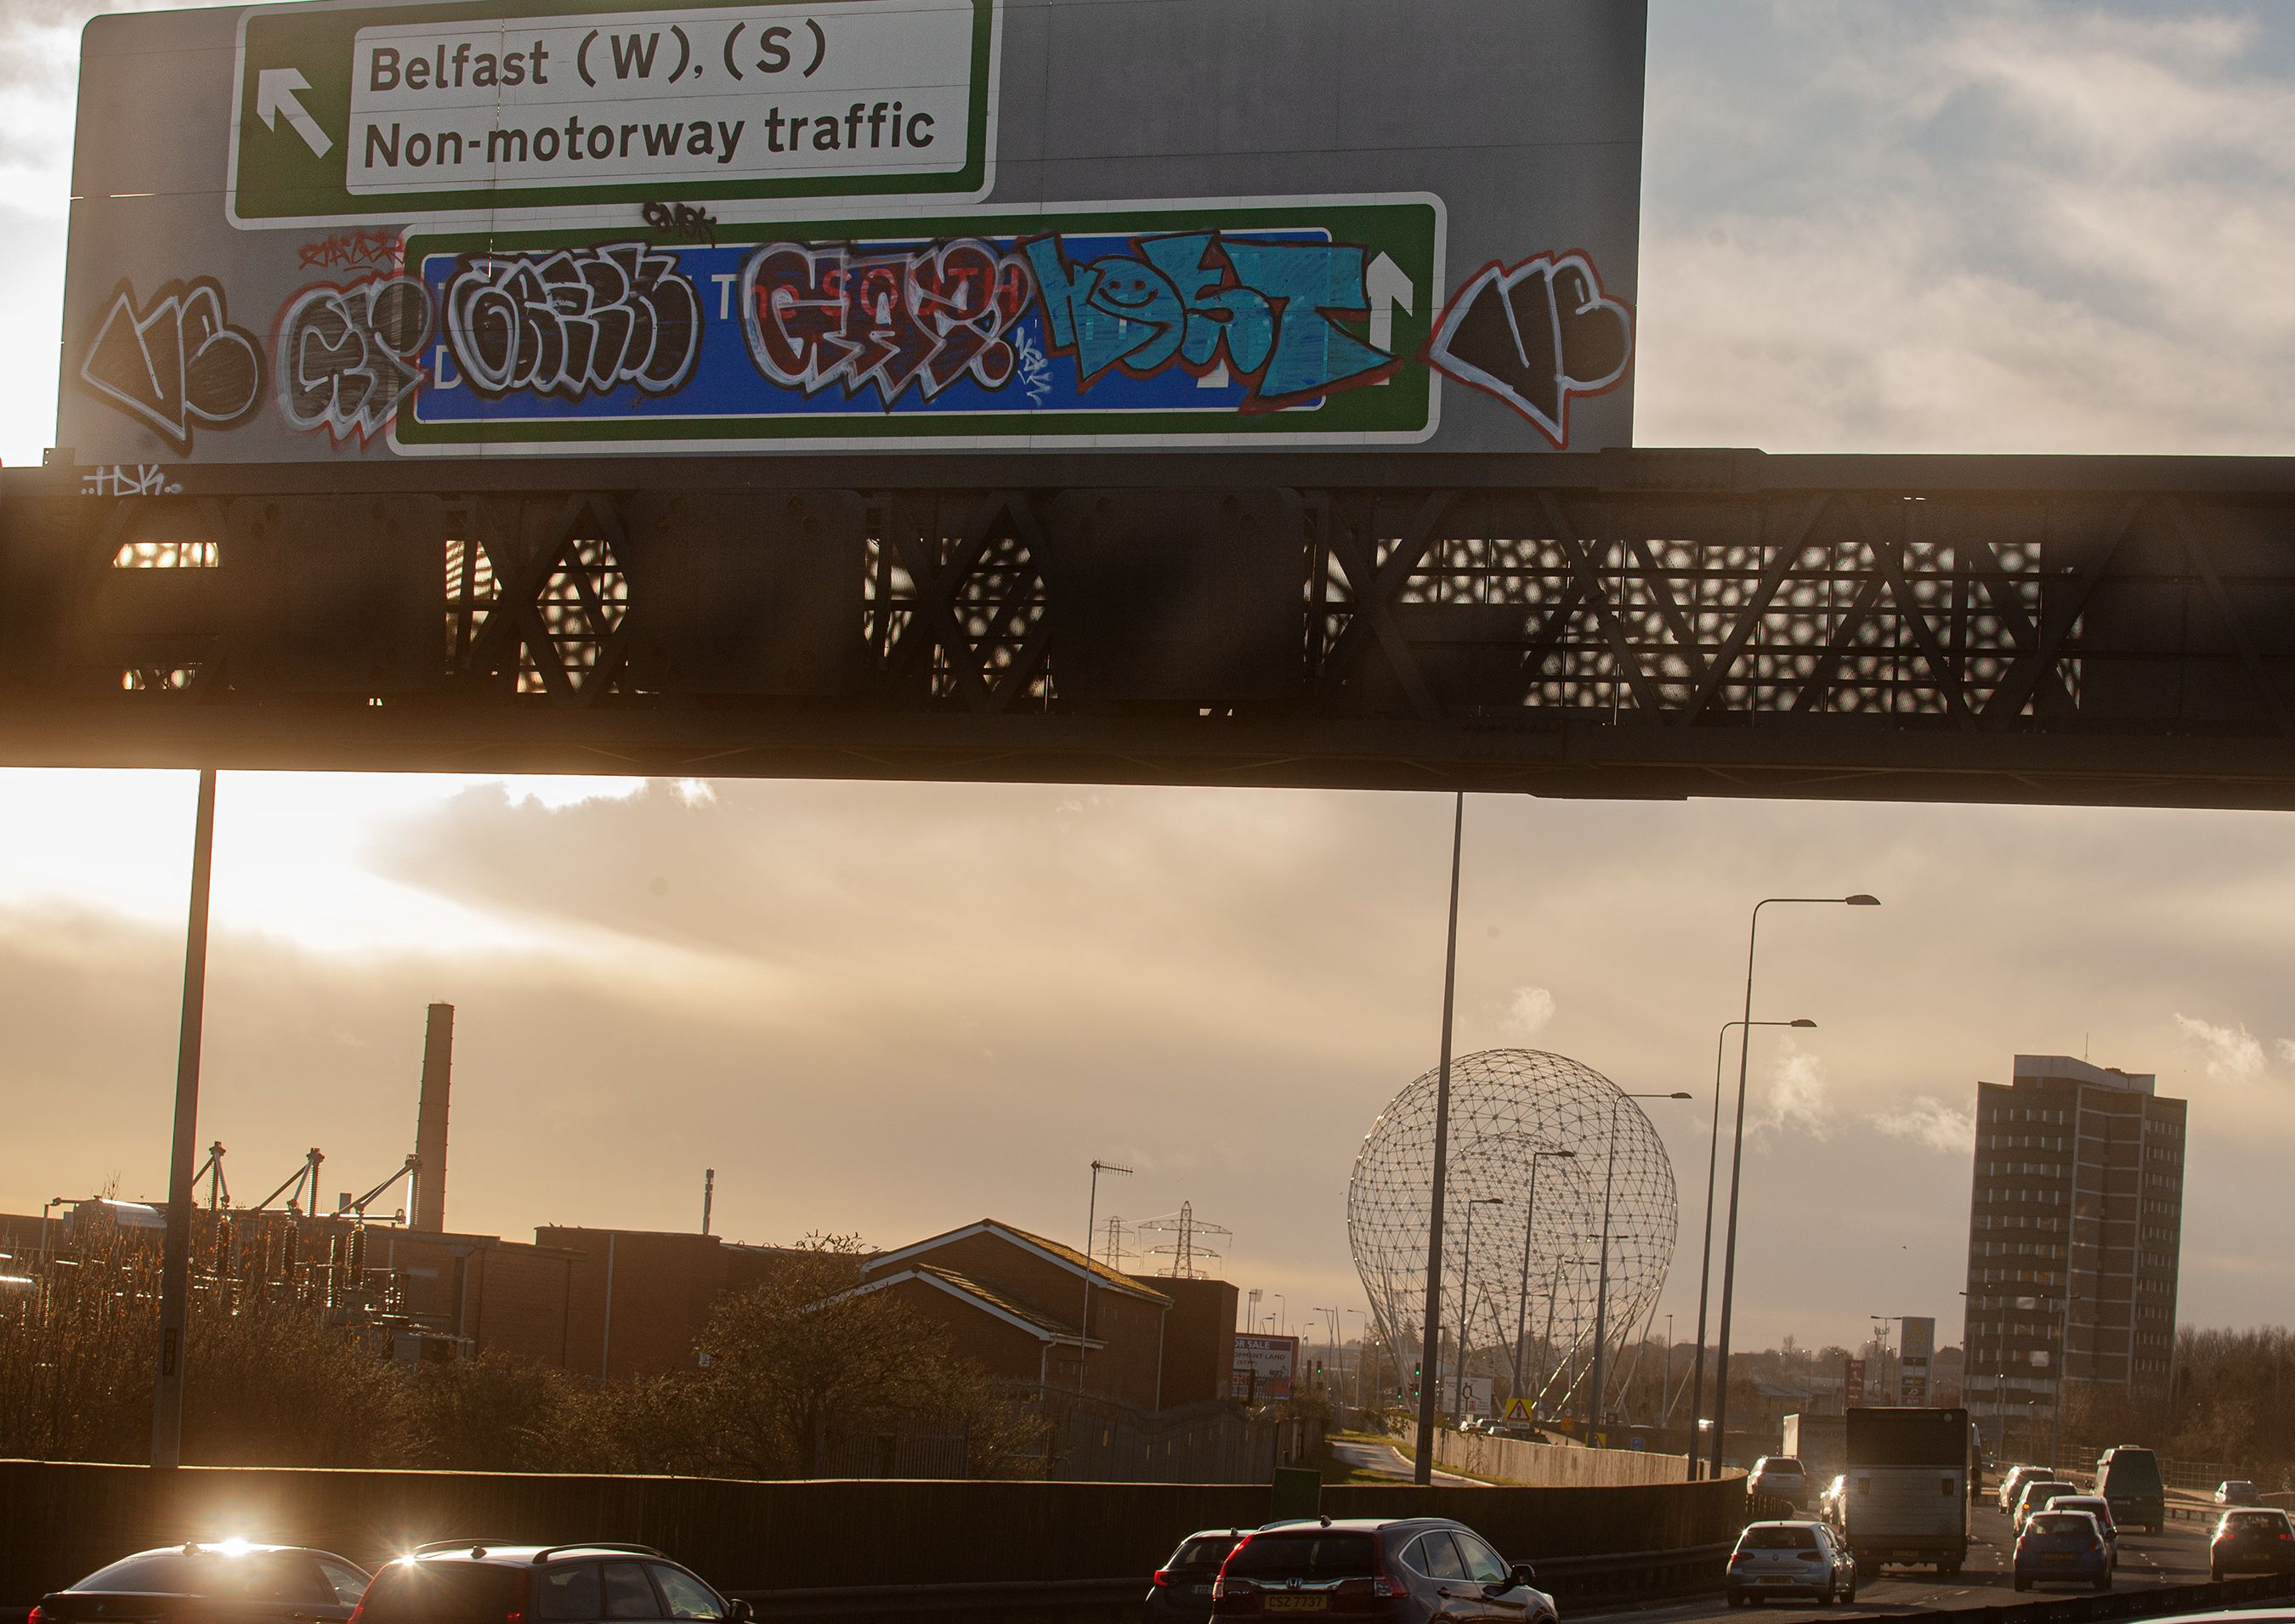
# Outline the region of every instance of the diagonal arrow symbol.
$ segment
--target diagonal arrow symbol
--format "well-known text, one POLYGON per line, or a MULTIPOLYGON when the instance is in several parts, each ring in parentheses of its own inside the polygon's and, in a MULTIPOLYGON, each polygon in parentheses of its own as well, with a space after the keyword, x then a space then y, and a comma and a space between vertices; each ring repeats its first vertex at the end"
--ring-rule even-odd
POLYGON ((296 97, 311 87, 299 70, 288 68, 262 69, 258 73, 255 113, 267 129, 276 132, 278 118, 283 114, 292 129, 306 144, 314 157, 324 157, 331 149, 333 141, 296 97))

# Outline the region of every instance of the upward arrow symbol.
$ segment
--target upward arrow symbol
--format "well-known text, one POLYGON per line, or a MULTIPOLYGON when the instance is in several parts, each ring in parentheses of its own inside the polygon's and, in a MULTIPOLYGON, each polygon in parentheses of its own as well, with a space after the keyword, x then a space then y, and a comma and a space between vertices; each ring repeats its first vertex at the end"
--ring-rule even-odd
POLYGON ((292 129, 304 141, 314 157, 325 157, 334 143, 297 98, 298 93, 310 89, 306 78, 295 68, 259 69, 255 111, 266 128, 275 132, 278 118, 283 114, 292 129))

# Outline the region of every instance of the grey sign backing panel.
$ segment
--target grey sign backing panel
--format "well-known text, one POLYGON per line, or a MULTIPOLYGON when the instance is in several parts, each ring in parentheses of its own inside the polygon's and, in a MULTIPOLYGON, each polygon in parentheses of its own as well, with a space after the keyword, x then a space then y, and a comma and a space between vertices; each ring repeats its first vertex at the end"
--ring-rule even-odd
MULTIPOLYGON (((845 69, 850 84, 914 85, 942 71, 982 97, 960 154, 910 174, 886 151, 853 151, 850 175, 790 176, 754 146, 769 117, 796 151, 795 91, 729 103, 719 83, 637 83, 649 39, 657 81, 683 37, 693 73, 741 64, 731 45, 820 22, 834 55, 842 18, 883 24, 898 0, 608 6, 603 0, 401 0, 360 6, 323 4, 103 16, 86 34, 64 322, 59 446, 139 488, 164 488, 176 465, 621 453, 1317 448, 1525 453, 1630 444, 1646 6, 1615 0, 920 0, 940 32, 845 69), (540 141, 540 116, 506 102, 451 152, 453 190, 408 197, 358 190, 396 151, 448 158, 444 115, 390 127, 402 105, 349 80, 430 40, 434 74, 464 73, 446 42, 486 41, 475 19, 528 55, 545 37, 632 78, 572 105, 580 140, 607 143, 613 184, 541 187, 506 159, 484 208, 469 206, 478 140, 496 126, 540 141), (648 132, 707 123, 712 155, 644 159, 648 132), (952 42, 965 5, 977 51, 960 65, 952 42), (739 123, 739 161, 717 163, 739 123)), ((804 124, 812 139, 884 143, 898 88, 804 124)))

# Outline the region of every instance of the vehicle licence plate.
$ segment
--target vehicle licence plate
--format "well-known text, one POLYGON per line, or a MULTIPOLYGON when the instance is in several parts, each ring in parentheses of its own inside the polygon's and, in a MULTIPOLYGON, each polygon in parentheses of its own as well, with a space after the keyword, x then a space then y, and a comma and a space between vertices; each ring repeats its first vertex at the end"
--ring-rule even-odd
POLYGON ((2044 1553, 2045 1561, 2051 1563, 2070 1563, 2072 1560, 2071 1555, 2064 1553, 2044 1553))
POLYGON ((1273 1594, 1263 1596, 1264 1612, 1270 1613, 1309 1613, 1327 1612, 1328 1596, 1321 1595, 1295 1595, 1273 1594))
POLYGON ((1760 1582, 1766 1585, 1786 1586, 1795 1582, 1793 1576, 1784 1575, 1762 1576, 1760 1582))

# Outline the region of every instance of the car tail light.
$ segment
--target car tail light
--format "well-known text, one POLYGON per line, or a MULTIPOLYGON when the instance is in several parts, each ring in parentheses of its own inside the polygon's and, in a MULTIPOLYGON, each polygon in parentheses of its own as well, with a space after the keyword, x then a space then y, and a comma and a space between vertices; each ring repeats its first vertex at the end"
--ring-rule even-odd
POLYGON ((517 1585, 513 1604, 505 1612, 503 1624, 525 1624, 530 1595, 530 1577, 528 1572, 522 1570, 517 1573, 517 1585))
POLYGON ((46 1618, 42 1607, 36 1605, 31 1609, 27 1620, 27 1624, 46 1624, 46 1618))
POLYGON ((1172 1583, 1169 1570, 1158 1569, 1151 1576, 1151 1586, 1158 1588, 1166 1587, 1172 1583))
MULTIPOLYGON (((2295 1533, 2283 1529, 2275 1535, 2277 1540, 2284 1542, 2295 1541, 2295 1533)), ((29 1624, 39 1624, 39 1612, 36 1607, 29 1624)))

